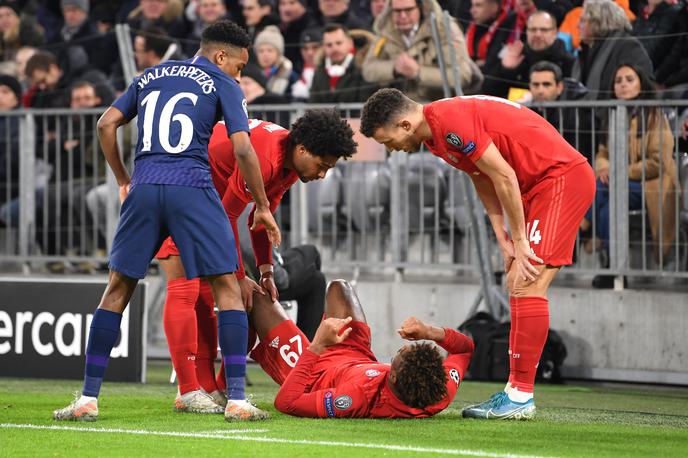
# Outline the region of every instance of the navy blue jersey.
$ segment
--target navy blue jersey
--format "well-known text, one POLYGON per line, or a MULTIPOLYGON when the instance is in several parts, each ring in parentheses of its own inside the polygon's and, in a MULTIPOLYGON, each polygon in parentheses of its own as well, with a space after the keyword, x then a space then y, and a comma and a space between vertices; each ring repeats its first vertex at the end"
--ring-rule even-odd
POLYGON ((241 130, 249 132, 245 99, 237 82, 225 74, 205 57, 197 56, 186 61, 167 61, 144 71, 142 75, 136 77, 125 93, 112 104, 130 120, 138 114, 138 138, 132 184, 166 184, 199 187, 212 187, 207 148, 215 123, 224 117, 228 136, 241 130))

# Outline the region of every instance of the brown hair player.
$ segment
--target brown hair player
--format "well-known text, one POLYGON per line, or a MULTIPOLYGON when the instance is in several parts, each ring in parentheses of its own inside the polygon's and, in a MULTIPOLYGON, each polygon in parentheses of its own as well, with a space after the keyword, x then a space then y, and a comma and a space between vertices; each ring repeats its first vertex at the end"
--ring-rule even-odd
POLYGON ((381 89, 368 99, 362 111, 361 132, 393 150, 418 151, 423 143, 433 153, 469 175, 485 207, 503 254, 511 309, 510 356, 510 376, 505 388, 483 403, 463 409, 464 417, 496 419, 531 418, 535 411, 533 392, 537 365, 549 331, 548 287, 562 265, 571 264, 576 235, 583 216, 592 203, 595 190, 594 174, 586 159, 577 151, 542 117, 525 107, 501 98, 486 96, 459 97, 440 100, 424 106, 411 100, 398 90, 381 89), (510 232, 506 230, 505 215, 508 219, 510 232))

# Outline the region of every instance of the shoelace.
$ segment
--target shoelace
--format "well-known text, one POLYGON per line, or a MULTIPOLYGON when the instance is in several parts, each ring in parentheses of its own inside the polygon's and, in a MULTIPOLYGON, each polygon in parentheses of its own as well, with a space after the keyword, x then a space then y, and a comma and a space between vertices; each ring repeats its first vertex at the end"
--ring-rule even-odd
POLYGON ((498 408, 502 406, 508 402, 509 400, 508 396, 506 392, 502 391, 493 396, 492 403, 492 407, 494 408, 498 408))

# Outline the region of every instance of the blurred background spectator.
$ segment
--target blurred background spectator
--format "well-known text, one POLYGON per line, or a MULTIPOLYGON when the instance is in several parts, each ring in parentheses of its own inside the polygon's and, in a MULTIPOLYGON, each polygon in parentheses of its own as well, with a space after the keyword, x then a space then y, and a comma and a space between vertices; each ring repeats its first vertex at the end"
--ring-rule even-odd
POLYGON ((180 0, 140 0, 139 5, 129 13, 127 21, 134 32, 152 26, 162 27, 171 37, 186 37, 188 32, 186 25, 182 20, 183 4, 180 0))
MULTIPOLYGON (((224 0, 199 0, 194 3, 196 7, 195 16, 195 20, 191 21, 191 30, 187 36, 183 46, 184 53, 188 56, 194 56, 199 49, 202 31, 207 25, 222 19, 228 18, 228 12, 224 0)), ((257 0, 246 0, 247 3, 255 2, 257 0)))
POLYGON ((318 0, 318 23, 322 26, 332 23, 342 24, 350 30, 357 29, 365 29, 367 25, 365 21, 360 19, 350 7, 350 0, 318 0))
POLYGON ((557 38, 557 28, 555 18, 549 13, 545 11, 536 11, 530 15, 527 21, 525 45, 520 39, 505 46, 497 74, 501 81, 494 85, 495 89, 501 86, 496 95, 507 98, 509 86, 526 87, 528 81, 529 69, 535 64, 541 61, 548 61, 557 65, 561 70, 564 77, 570 76, 575 59, 573 55, 566 51, 564 42, 557 38))
POLYGON ((300 40, 300 53, 303 64, 300 72, 295 72, 295 80, 291 87, 291 91, 292 99, 296 101, 307 101, 310 96, 310 92, 316 67, 316 57, 320 54, 322 46, 322 34, 318 28, 311 28, 303 31, 300 40))
POLYGON ((242 0, 242 12, 247 31, 253 40, 267 25, 278 25, 279 23, 273 4, 272 0, 242 0))
POLYGON ((499 73, 501 61, 500 54, 505 44, 513 43, 517 39, 512 35, 517 15, 503 6, 500 0, 471 0, 471 11, 472 20, 466 32, 466 38, 469 55, 479 67, 485 78, 482 87, 481 92, 486 94, 495 95, 503 94, 506 81, 500 78, 499 73))
POLYGON ((278 0, 278 9, 280 21, 279 28, 284 40, 288 45, 284 51, 284 56, 292 62, 294 70, 299 73, 303 66, 303 62, 298 45, 301 33, 310 27, 317 25, 313 16, 309 9, 306 0, 278 0))
POLYGON ((292 81, 292 76, 293 66, 290 60, 284 56, 284 40, 278 28, 274 26, 267 26, 255 37, 254 50, 258 64, 262 70, 267 80, 267 89, 274 94, 283 95, 287 92, 292 81))
MULTIPOLYGON (((436 0, 390 0, 389 7, 375 20, 374 31, 377 39, 368 52, 363 65, 363 76, 367 82, 385 86, 397 87, 412 99, 419 101, 435 100, 443 97, 442 79, 437 58, 438 53, 432 37, 430 22, 430 12, 435 12, 438 18, 441 17, 442 11, 436 0)), ((461 85, 465 93, 474 93, 479 89, 482 78, 481 73, 469 57, 464 37, 454 19, 451 23, 451 49, 455 52, 461 75, 461 85)), ((447 43, 447 32, 442 24, 438 24, 443 43, 447 43)), ((450 62, 449 56, 450 48, 446 46, 442 51, 446 62, 450 62)), ((449 78, 453 85, 453 76, 450 71, 449 78)))
MULTIPOLYGON (((588 90, 579 82, 570 78, 565 78, 561 69, 554 63, 547 61, 541 61, 530 67, 529 88, 533 102, 547 102, 580 100, 588 90)), ((592 116, 591 111, 574 107, 560 109, 554 108, 548 109, 534 106, 534 110, 547 119, 563 136, 566 140, 592 163, 592 147, 595 142, 591 139, 592 125, 592 116)))
POLYGON ((0 2, 0 55, 3 61, 13 60, 18 49, 24 46, 39 46, 44 44, 44 31, 34 17, 22 14, 17 2, 0 2))
POLYGON ((353 39, 349 31, 344 25, 334 23, 325 27, 323 34, 323 44, 324 58, 315 71, 311 88, 309 102, 314 103, 363 103, 379 88, 376 84, 367 83, 363 78, 361 68, 366 50, 360 51, 355 49, 353 39))
MULTIPOLYGON (((261 105, 284 104, 289 102, 288 97, 270 92, 267 88, 267 80, 262 70, 256 64, 248 64, 242 71, 240 81, 240 85, 249 106, 254 105, 261 105)), ((287 111, 272 111, 260 112, 260 119, 266 120, 282 126, 288 129, 289 125, 290 113, 287 111)))
POLYGON ((572 72, 573 77, 584 84, 588 90, 586 98, 594 100, 607 99, 612 96, 611 88, 615 70, 622 63, 633 64, 642 70, 645 75, 653 75, 653 68, 652 63, 647 53, 639 41, 631 35, 631 25, 623 9, 609 0, 586 0, 579 23, 579 28, 581 43, 581 50, 572 72))
MULTIPOLYGON (((581 229, 585 231, 590 229, 593 209, 596 216, 596 235, 603 250, 607 250, 609 241, 609 186, 610 154, 624 154, 628 155, 629 210, 642 209, 643 194, 656 255, 661 251, 665 258, 674 239, 677 209, 675 196, 677 183, 676 166, 673 156, 674 140, 672 131, 667 118, 660 108, 647 108, 635 107, 630 114, 628 132, 628 151, 609 151, 608 141, 600 144, 595 160, 595 170, 597 178, 597 188, 594 207, 590 210, 581 224, 581 229), (660 181, 660 168, 664 174, 660 181), (658 245, 661 233, 662 246, 658 245)), ((622 100, 654 99, 654 87, 651 79, 651 75, 635 64, 621 64, 612 73, 613 81, 612 86, 613 98, 622 100)), ((613 276, 596 276, 593 281, 593 286, 599 288, 613 288, 613 276)))

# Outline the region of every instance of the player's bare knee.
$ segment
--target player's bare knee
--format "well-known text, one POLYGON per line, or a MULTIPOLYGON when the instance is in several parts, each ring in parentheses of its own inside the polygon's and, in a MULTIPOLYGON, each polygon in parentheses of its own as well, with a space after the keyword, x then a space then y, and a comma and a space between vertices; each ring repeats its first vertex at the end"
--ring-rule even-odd
POLYGON ((108 283, 98 308, 118 313, 123 313, 129 301, 138 282, 138 279, 127 276, 117 272, 111 271, 108 283))
POLYGON ((532 281, 523 278, 516 274, 515 270, 512 269, 507 275, 507 289, 511 297, 543 296, 546 292, 549 285, 549 281, 543 273, 543 271, 532 281))
POLYGON ((345 318, 350 316, 356 321, 367 322, 356 293, 350 283, 345 280, 338 279, 331 281, 327 288, 325 311, 325 315, 329 318, 345 318))

